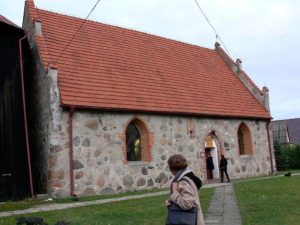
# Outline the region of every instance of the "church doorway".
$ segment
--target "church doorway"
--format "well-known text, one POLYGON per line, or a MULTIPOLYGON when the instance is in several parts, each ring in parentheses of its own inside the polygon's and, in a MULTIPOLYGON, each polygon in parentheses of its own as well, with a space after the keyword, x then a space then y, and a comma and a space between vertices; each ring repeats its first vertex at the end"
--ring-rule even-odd
POLYGON ((209 180, 218 179, 220 178, 218 158, 218 150, 215 138, 211 135, 208 135, 205 141, 205 149, 206 163, 207 179, 209 180))

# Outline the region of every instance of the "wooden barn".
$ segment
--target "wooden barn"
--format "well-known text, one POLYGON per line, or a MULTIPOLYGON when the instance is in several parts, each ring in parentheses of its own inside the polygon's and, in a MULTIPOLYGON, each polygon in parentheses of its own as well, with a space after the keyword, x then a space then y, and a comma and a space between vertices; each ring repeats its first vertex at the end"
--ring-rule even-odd
POLYGON ((4 201, 12 199, 18 199, 33 195, 30 160, 30 156, 27 129, 26 112, 25 108, 24 79, 24 72, 23 61, 27 61, 25 55, 29 53, 29 48, 27 39, 24 31, 20 28, 4 17, 0 15, 0 90, 0 201, 4 201))

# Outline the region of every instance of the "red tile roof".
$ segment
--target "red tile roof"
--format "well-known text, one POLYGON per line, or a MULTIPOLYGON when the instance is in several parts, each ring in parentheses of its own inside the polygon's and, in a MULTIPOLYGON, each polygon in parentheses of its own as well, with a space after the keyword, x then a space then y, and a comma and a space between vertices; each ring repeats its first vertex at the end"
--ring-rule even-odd
MULTIPOLYGON (((203 115, 231 117, 262 118, 270 118, 269 114, 229 68, 215 50, 208 49, 136 31, 91 21, 87 21, 55 65, 58 69, 58 80, 62 105, 69 106, 110 110, 123 110, 152 112, 174 114, 203 115)), ((42 22, 42 29, 44 42, 38 38, 38 42, 43 61, 46 67, 54 63, 64 48, 82 23, 82 19, 37 9, 37 14, 31 13, 42 22)))

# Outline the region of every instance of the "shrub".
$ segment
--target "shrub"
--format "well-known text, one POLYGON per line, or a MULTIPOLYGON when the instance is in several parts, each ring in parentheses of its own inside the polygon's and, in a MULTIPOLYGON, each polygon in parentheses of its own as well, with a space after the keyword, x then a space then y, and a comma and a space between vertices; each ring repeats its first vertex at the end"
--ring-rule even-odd
POLYGON ((297 169, 299 169, 300 167, 300 145, 297 145, 293 147, 290 151, 290 157, 289 155, 290 159, 290 168, 297 169))
POLYGON ((280 170, 279 171, 288 169, 289 165, 288 159, 287 155, 283 153, 282 146, 278 141, 275 141, 273 145, 274 146, 274 150, 275 158, 276 162, 277 170, 280 170))
MULTIPOLYGON (((17 218, 17 222, 16 225, 46 225, 48 224, 44 222, 43 218, 39 217, 19 217, 21 218, 17 218)), ((71 222, 63 221, 59 221, 54 224, 56 225, 71 225, 71 222)))
POLYGON ((43 221, 43 218, 39 217, 19 217, 21 218, 17 218, 17 224, 15 225, 46 225, 48 224, 43 221))
POLYGON ((66 221, 58 221, 58 223, 57 221, 55 225, 71 225, 71 223, 66 221))
POLYGON ((294 169, 300 169, 300 145, 287 145, 283 144, 281 145, 278 143, 274 142, 275 157, 278 171, 279 170, 294 169))

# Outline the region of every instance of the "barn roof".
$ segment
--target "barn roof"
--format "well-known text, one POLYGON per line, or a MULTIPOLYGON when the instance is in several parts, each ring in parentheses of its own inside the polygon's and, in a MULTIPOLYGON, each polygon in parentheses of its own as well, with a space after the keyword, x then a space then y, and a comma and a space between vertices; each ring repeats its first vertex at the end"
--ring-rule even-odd
POLYGON ((300 144, 300 118, 296 118, 292 119, 280 120, 275 120, 271 122, 271 127, 273 132, 273 136, 274 140, 278 140, 280 142, 278 143, 283 143, 300 144))
MULTIPOLYGON (((271 118, 266 109, 262 106, 241 81, 225 63, 216 50, 201 47, 145 33, 92 21, 86 21, 72 42, 68 44, 83 22, 83 19, 72 17, 35 8, 32 0, 27 1, 32 21, 37 20, 42 23, 42 36, 36 37, 45 69, 49 66, 55 66, 58 70, 58 81, 62 106, 70 107, 91 108, 97 109, 163 113, 172 114, 180 114, 218 116, 225 117, 271 118), (69 46, 59 58, 59 56, 66 45, 69 46)), ((249 81, 254 84, 248 76, 246 76, 249 81)))
POLYGON ((21 28, 8 19, 2 15, 0 15, 0 22, 4 23, 10 26, 12 26, 20 30, 22 30, 22 28, 21 28))

